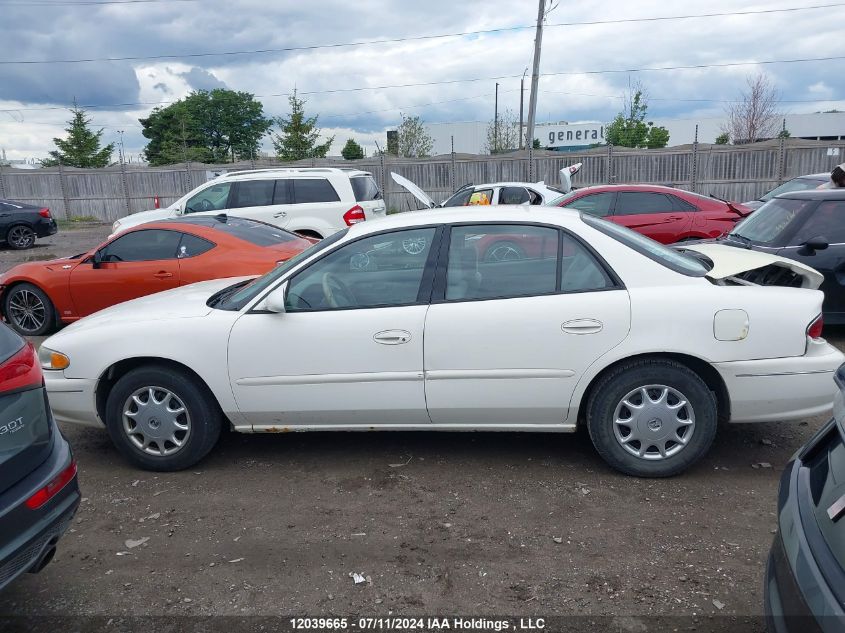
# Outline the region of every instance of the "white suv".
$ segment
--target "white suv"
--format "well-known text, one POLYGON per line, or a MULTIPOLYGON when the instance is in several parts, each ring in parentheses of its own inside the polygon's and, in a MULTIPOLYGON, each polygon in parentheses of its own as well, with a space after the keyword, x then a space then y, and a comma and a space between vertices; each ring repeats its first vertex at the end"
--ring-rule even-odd
POLYGON ((113 225, 113 235, 134 226, 186 214, 211 215, 226 213, 265 222, 304 235, 322 239, 355 223, 385 215, 386 207, 376 181, 369 172, 345 168, 278 168, 228 172, 196 188, 168 207, 133 214, 117 220, 113 225))

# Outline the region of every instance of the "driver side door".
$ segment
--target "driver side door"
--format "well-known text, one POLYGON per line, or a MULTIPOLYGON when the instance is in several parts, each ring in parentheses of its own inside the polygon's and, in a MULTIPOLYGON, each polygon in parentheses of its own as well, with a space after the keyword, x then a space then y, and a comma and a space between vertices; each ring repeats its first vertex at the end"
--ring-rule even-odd
POLYGON ((71 273, 69 280, 71 297, 78 317, 86 316, 112 305, 179 286, 180 281, 177 251, 182 234, 177 231, 154 229, 141 229, 122 234, 97 251, 99 263, 95 265, 93 256, 80 263, 71 273))
POLYGON ((433 226, 377 233, 343 244, 289 279, 285 314, 250 311, 235 322, 229 340, 229 378, 240 410, 257 431, 279 430, 294 426, 353 428, 370 425, 397 427, 428 424, 423 377, 423 328, 431 291, 438 232, 433 226))

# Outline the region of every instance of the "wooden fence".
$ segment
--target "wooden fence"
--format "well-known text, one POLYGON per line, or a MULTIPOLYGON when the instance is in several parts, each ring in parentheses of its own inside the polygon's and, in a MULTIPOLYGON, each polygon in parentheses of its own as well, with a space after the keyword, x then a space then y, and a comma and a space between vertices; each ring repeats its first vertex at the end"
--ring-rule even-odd
POLYGON ((418 208, 417 201, 389 178, 393 170, 416 183, 437 201, 444 199, 463 184, 505 181, 544 181, 550 184, 559 183, 559 169, 580 161, 584 166, 574 179, 575 186, 609 183, 642 183, 665 184, 737 201, 753 200, 787 179, 804 174, 828 171, 845 160, 845 142, 786 139, 737 147, 700 144, 655 150, 636 150, 607 146, 579 153, 519 152, 496 156, 482 156, 455 154, 422 159, 405 159, 389 156, 350 161, 315 160, 284 164, 267 161, 253 161, 215 166, 193 163, 163 167, 115 166, 103 169, 48 168, 36 170, 22 170, 0 166, 0 197, 50 207, 57 218, 91 217, 108 222, 131 213, 153 208, 155 196, 165 207, 221 171, 279 166, 335 166, 354 167, 372 172, 382 188, 389 209, 406 210, 418 208))

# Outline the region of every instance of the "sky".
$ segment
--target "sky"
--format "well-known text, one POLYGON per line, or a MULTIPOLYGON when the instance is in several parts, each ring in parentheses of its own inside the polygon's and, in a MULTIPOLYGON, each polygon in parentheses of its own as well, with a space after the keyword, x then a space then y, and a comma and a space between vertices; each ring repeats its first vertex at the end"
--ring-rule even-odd
MULTIPOLYGON (((427 122, 488 121, 493 119, 495 84, 499 82, 499 111, 519 111, 520 79, 527 69, 525 105, 527 109, 538 2, 526 0, 373 0, 304 2, 289 0, 0 0, 0 115, 0 146, 9 158, 44 158, 66 125, 73 100, 87 108, 96 128, 103 128, 103 143, 123 141, 127 156, 137 156, 146 144, 138 120, 155 108, 183 97, 193 90, 221 87, 253 93, 270 117, 288 113, 287 95, 295 88, 306 100, 306 114, 317 115, 324 136, 335 136, 331 154, 338 154, 348 138, 355 138, 370 154, 404 115, 417 115, 427 122), (342 46, 376 40, 393 41, 342 46)), ((543 39, 536 121, 609 121, 620 109, 629 84, 640 81, 649 95, 649 118, 702 118, 722 115, 729 102, 737 99, 749 76, 764 71, 779 92, 783 114, 845 108, 845 59, 762 65, 754 62, 845 56, 842 26, 845 21, 845 2, 781 0, 753 3, 741 0, 677 1, 639 0, 572 3, 560 0, 547 15, 543 39), (587 22, 695 15, 732 12, 724 16, 601 24, 587 22), (737 16, 737 12, 833 5, 809 10, 737 16), (645 71, 640 69, 702 65, 708 68, 645 71)))

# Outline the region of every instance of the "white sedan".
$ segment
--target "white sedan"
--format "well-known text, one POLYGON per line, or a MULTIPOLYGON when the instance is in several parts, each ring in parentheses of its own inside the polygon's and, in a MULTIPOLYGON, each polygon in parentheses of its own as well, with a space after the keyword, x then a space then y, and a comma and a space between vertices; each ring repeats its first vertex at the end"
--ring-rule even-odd
POLYGON ((106 428, 118 449, 133 463, 148 470, 177 470, 191 466, 211 451, 225 424, 239 432, 409 430, 572 432, 586 424, 598 453, 615 469, 638 476, 674 476, 699 460, 711 445, 720 419, 744 422, 801 419, 831 410, 835 388, 832 377, 844 356, 821 338, 821 276, 811 268, 771 255, 716 245, 701 245, 679 253, 620 226, 572 211, 535 206, 424 211, 358 224, 319 243, 261 278, 204 282, 121 304, 76 322, 46 341, 40 351, 52 408, 58 420, 106 428), (751 269, 756 278, 776 278, 794 287, 754 285, 744 274, 751 269), (505 244, 518 244, 520 258, 489 257, 505 244))

